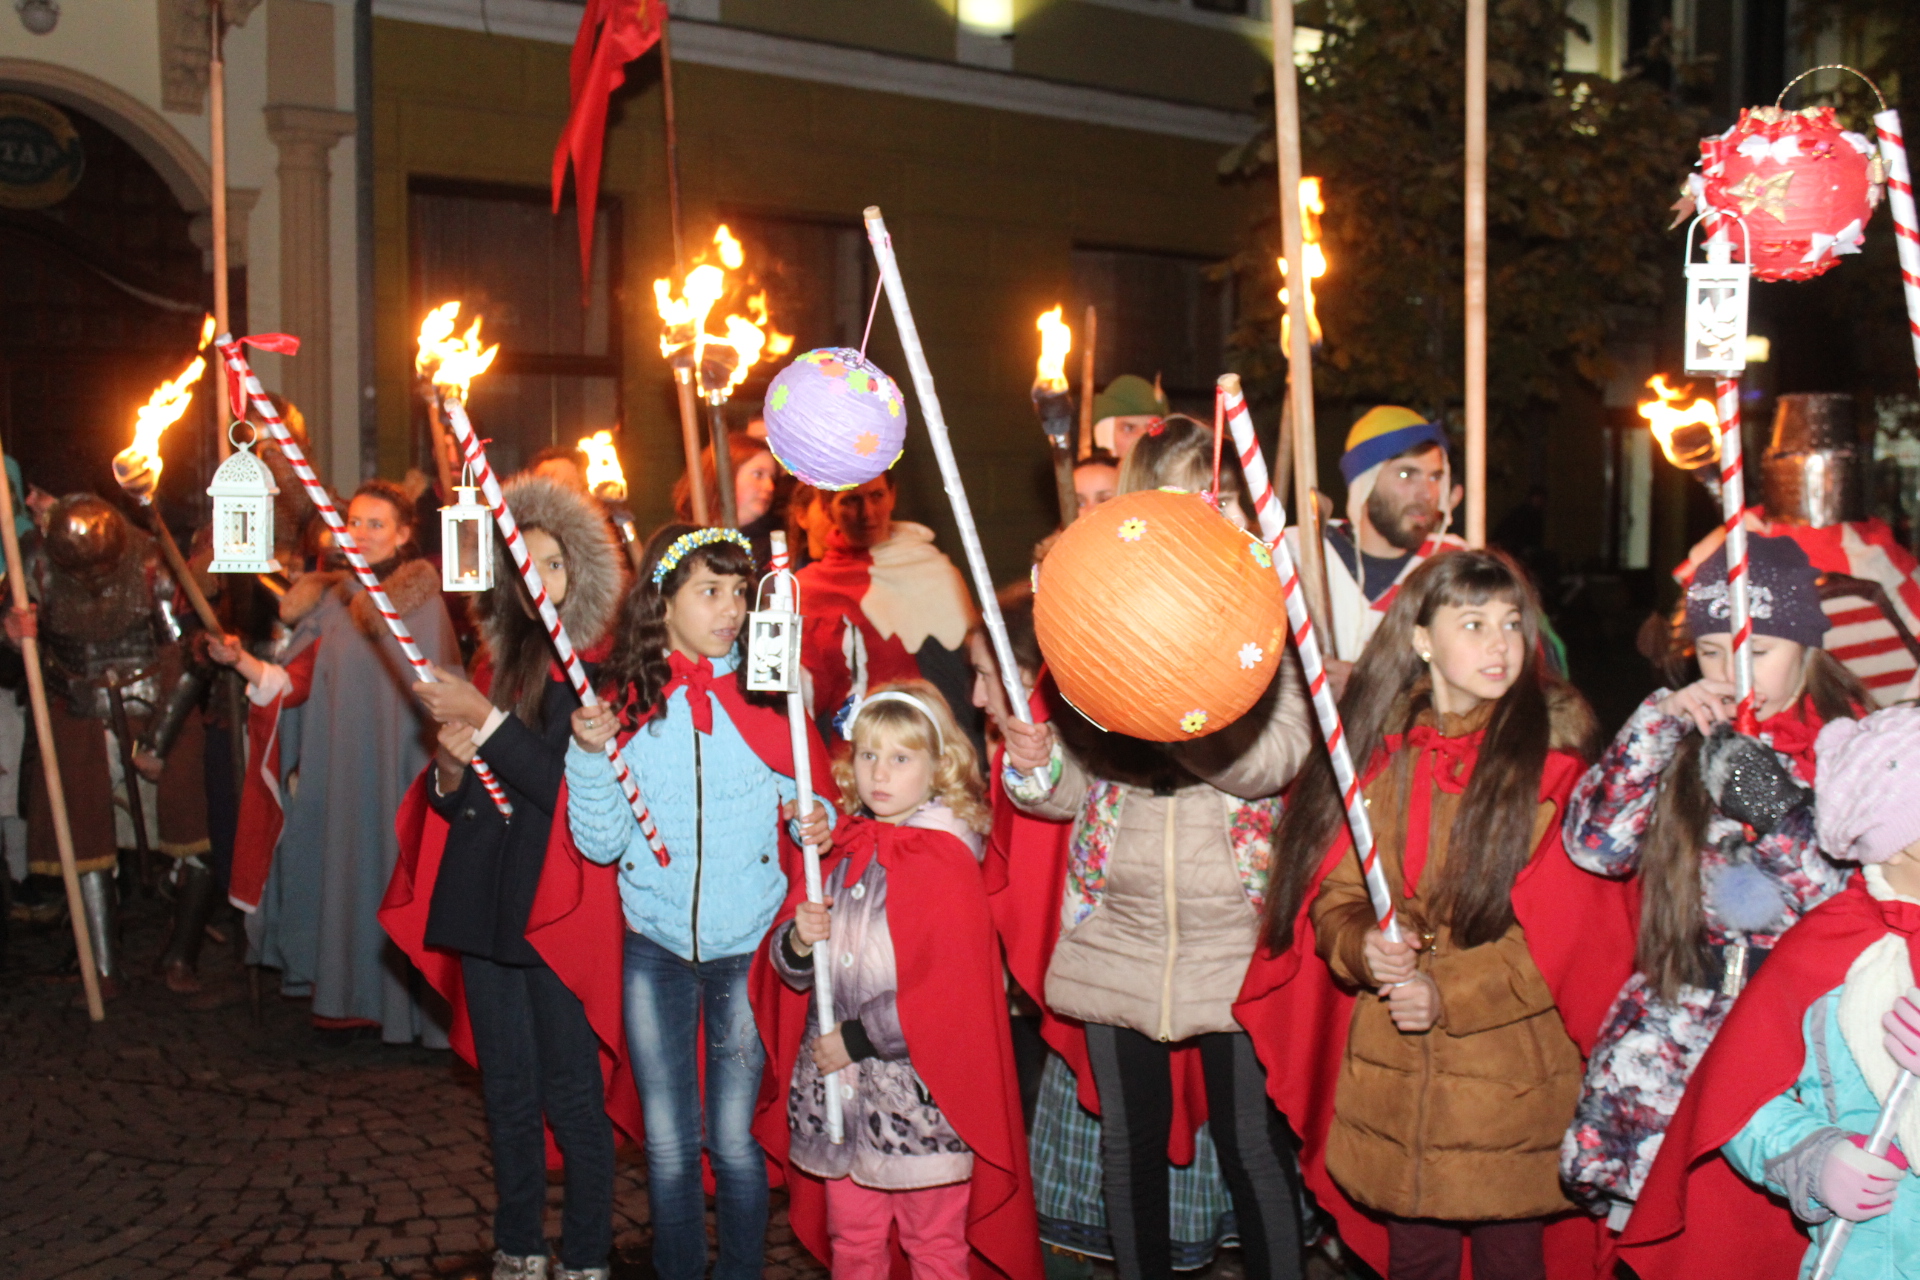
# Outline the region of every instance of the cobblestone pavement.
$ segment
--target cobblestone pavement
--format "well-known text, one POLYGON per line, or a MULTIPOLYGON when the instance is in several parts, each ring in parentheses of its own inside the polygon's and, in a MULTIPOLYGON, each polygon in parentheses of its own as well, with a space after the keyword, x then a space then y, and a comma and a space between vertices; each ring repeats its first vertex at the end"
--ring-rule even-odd
MULTIPOLYGON (((208 943, 200 965, 206 990, 191 998, 171 994, 149 969, 164 943, 165 903, 136 900, 125 913, 124 966, 133 980, 99 1025, 87 1019, 76 980, 54 976, 73 956, 67 926, 15 926, 0 974, 0 1274, 11 1280, 161 1280, 166 1277, 246 1277, 252 1280, 356 1280, 363 1277, 475 1280, 489 1275, 493 1186, 477 1075, 451 1054, 315 1031, 305 1003, 278 998, 269 983, 256 1021, 245 970, 230 947, 208 943)), ((644 1160, 623 1147, 617 1171, 614 1276, 619 1280, 650 1279, 644 1160)), ((814 1280, 827 1274, 794 1239, 777 1191, 763 1274, 771 1280, 814 1280)), ((1112 1266, 1052 1255, 1048 1271, 1062 1280, 1111 1280, 1112 1266)), ((1241 1280, 1238 1251, 1229 1251, 1195 1280, 1241 1280)), ((547 1237, 558 1241, 561 1187, 549 1186, 547 1237)))

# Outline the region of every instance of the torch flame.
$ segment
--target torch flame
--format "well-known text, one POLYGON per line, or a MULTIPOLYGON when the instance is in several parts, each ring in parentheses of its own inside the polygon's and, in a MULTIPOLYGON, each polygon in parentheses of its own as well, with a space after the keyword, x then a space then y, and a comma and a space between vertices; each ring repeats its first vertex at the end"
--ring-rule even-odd
POLYGON ((627 495, 627 485, 611 432, 602 430, 578 440, 577 447, 589 459, 585 479, 589 492, 598 497, 614 501, 623 501, 627 495))
MULTIPOLYGON (((1320 217, 1325 211, 1319 178, 1303 177, 1299 184, 1303 229, 1303 257, 1307 267, 1304 299, 1307 316, 1310 343, 1316 347, 1322 342, 1323 332, 1317 317, 1313 281, 1324 276, 1328 268, 1328 261, 1321 243, 1320 217)), ((1282 315, 1282 350, 1288 350, 1290 342, 1290 317, 1282 315)), ((1289 273, 1289 264, 1283 256, 1277 260, 1280 273, 1285 278, 1289 273)), ((1283 307, 1289 302, 1289 290, 1283 287, 1278 294, 1283 307)))
POLYGON ((498 344, 483 349, 480 340, 481 319, 477 317, 464 335, 454 337, 454 323, 459 314, 461 304, 456 299, 435 309, 424 320, 419 334, 416 372, 429 379, 444 395, 463 400, 467 399, 472 379, 488 369, 498 354, 498 344))
POLYGON ((654 281, 655 304, 662 322, 661 353, 685 376, 695 377, 703 394, 716 401, 724 400, 762 358, 781 357, 791 350, 795 339, 772 328, 765 291, 756 292, 744 298, 745 315, 733 314, 719 319, 724 333, 710 332, 708 325, 712 312, 739 282, 728 281, 728 274, 745 266, 744 247, 724 224, 717 229, 712 241, 720 263, 702 262, 687 273, 679 296, 675 296, 668 278, 654 281))
POLYGON ((1638 412, 1649 424, 1665 455, 1672 464, 1686 470, 1695 470, 1719 460, 1718 417, 1714 401, 1702 398, 1683 405, 1678 403, 1691 387, 1680 389, 1669 387, 1663 375, 1655 374, 1646 384, 1654 393, 1657 399, 1640 403, 1638 412))
POLYGON ((179 419, 190 405, 194 387, 205 371, 205 357, 196 355, 177 378, 163 382, 154 390, 147 403, 137 410, 133 442, 114 457, 113 465, 116 478, 130 494, 143 501, 150 499, 165 465, 160 452, 160 440, 166 429, 179 419))
POLYGON ((1056 305, 1053 309, 1040 315, 1036 321, 1036 327, 1041 335, 1041 349, 1036 368, 1036 386, 1050 393, 1059 394, 1068 390, 1064 369, 1065 361, 1072 345, 1071 329, 1062 320, 1062 306, 1056 305))
POLYGON ((212 313, 207 313, 204 318, 200 336, 196 350, 204 351, 216 335, 217 325, 216 317, 212 313))

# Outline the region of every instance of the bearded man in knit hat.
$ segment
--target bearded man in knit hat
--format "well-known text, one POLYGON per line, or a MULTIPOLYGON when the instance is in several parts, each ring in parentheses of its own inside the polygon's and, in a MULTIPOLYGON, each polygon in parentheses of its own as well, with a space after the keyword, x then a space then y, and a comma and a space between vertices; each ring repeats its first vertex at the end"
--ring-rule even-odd
MULTIPOLYGON (((1345 520, 1327 520, 1322 527, 1335 657, 1342 664, 1355 662, 1384 617, 1398 587, 1413 570, 1439 550, 1464 547, 1464 541, 1445 532, 1460 491, 1452 481, 1445 428, 1402 406, 1377 406, 1356 421, 1347 436, 1340 466, 1347 488, 1345 520)), ((1298 556, 1297 528, 1287 534, 1298 556)))
POLYGON ((1118 461, 1123 461, 1137 440, 1158 425, 1170 412, 1169 402, 1157 384, 1131 373, 1115 377, 1095 398, 1093 409, 1093 438, 1096 448, 1107 451, 1118 461))

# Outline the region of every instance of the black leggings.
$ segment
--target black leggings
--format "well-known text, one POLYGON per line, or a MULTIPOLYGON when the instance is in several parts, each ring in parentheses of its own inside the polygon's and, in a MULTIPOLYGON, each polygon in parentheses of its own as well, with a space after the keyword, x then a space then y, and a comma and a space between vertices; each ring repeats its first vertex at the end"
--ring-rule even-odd
MULTIPOLYGON (((1119 1280, 1165 1280, 1173 1275, 1169 1220, 1170 1207, 1167 1151, 1173 1113, 1170 1055, 1173 1046, 1127 1029, 1089 1023, 1085 1030, 1103 1120, 1103 1182, 1108 1222, 1119 1280)), ((1197 1037, 1208 1103, 1210 1131, 1234 1208, 1248 1278, 1296 1280, 1302 1275, 1300 1231, 1293 1156, 1285 1123, 1266 1095, 1266 1076, 1245 1033, 1216 1033, 1197 1037)))

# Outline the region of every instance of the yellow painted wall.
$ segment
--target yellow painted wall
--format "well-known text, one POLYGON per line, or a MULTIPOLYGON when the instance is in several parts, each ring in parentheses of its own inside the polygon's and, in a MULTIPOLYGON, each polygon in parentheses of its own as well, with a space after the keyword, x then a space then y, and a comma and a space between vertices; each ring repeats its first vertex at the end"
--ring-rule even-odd
MULTIPOLYGON (((1224 256, 1247 215, 1240 195, 1217 184, 1214 167, 1223 146, 681 63, 675 69, 687 238, 695 245, 709 233, 719 209, 856 221, 864 205, 880 204, 887 215, 984 541, 1001 582, 1023 574, 1031 545, 1056 519, 1039 471, 1046 455, 1029 399, 1037 313, 1068 296, 1071 248, 1077 243, 1224 256)), ((412 175, 543 185, 567 107, 566 47, 380 19, 375 29, 379 357, 382 472, 395 475, 405 466, 412 331, 407 262, 407 180, 412 175)), ((633 85, 618 97, 608 138, 603 188, 622 197, 625 216, 626 460, 636 514, 644 525, 669 515, 668 492, 683 466, 670 380, 658 352, 649 283, 671 266, 656 61, 638 63, 633 85)), ((926 520, 957 557, 958 545, 926 437, 916 425, 900 468, 902 518, 926 520)), ((871 352, 906 387, 907 372, 883 316, 871 352)))

